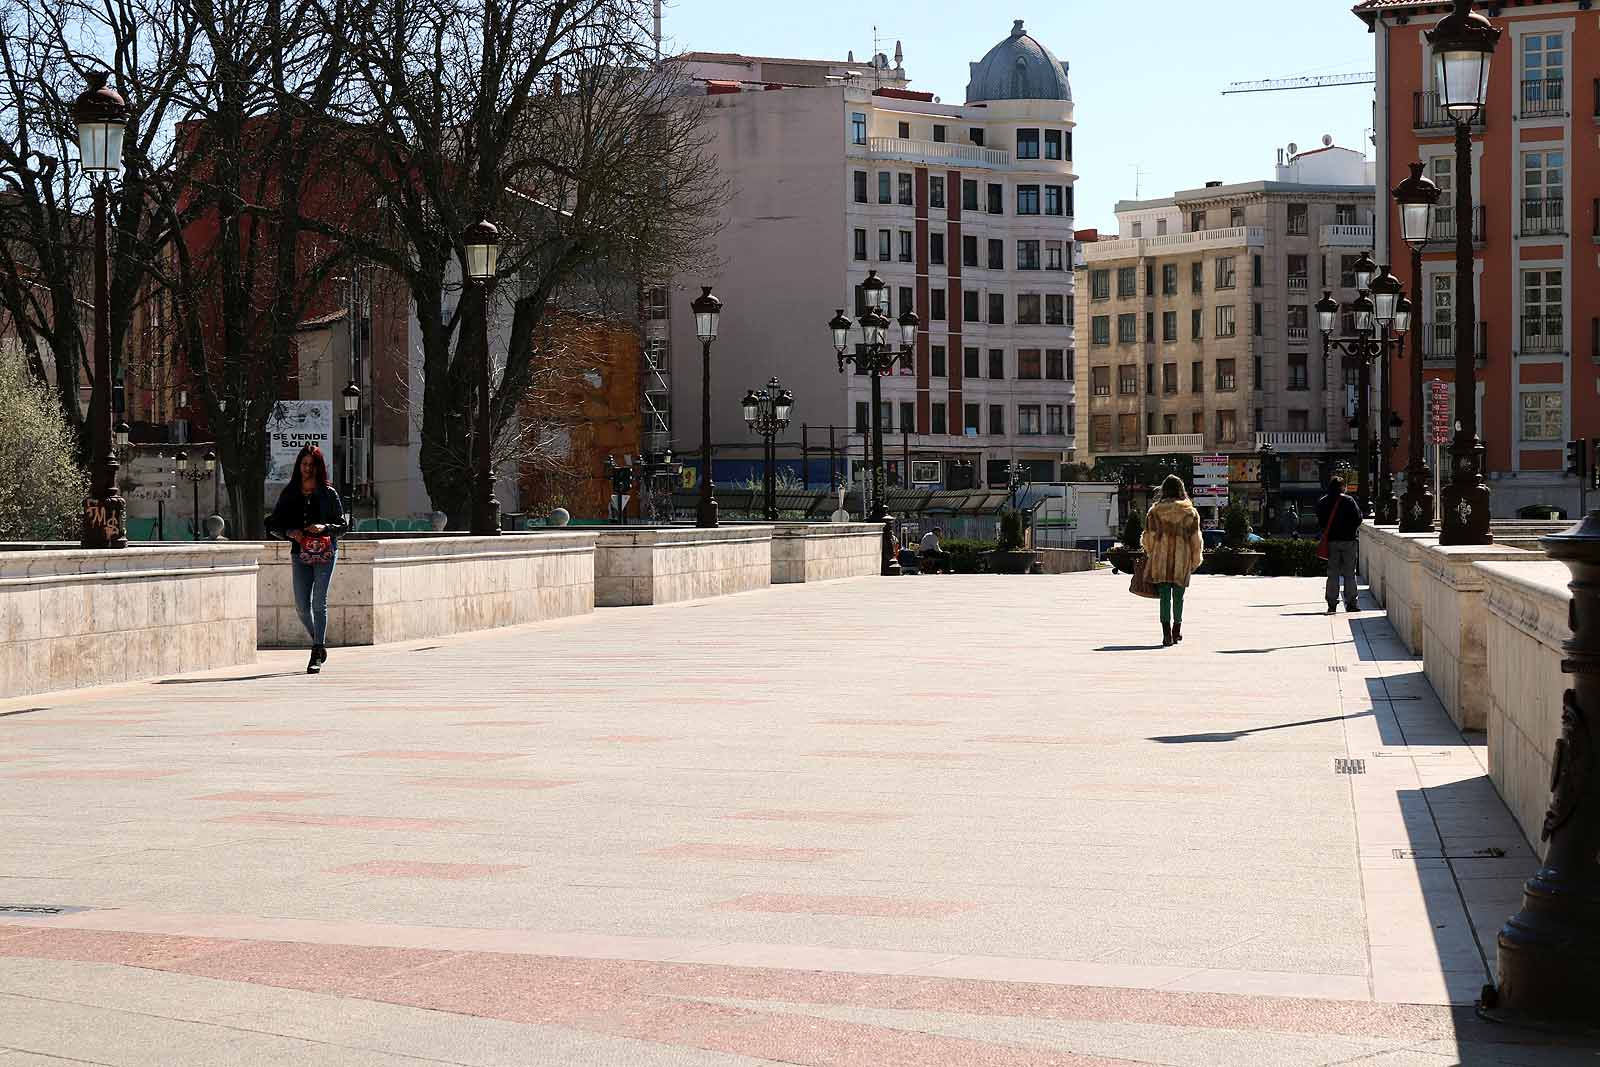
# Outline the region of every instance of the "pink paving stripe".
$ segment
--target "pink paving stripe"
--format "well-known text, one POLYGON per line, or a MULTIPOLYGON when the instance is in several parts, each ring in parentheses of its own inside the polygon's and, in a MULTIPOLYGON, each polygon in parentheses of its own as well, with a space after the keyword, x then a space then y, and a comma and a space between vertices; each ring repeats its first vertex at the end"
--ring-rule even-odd
POLYGON ((202 796, 191 798, 197 800, 253 802, 296 801, 321 798, 335 795, 330 793, 316 792, 264 791, 252 791, 244 790, 202 796))
POLYGON ((41 758, 39 755, 16 754, 0 754, 0 762, 12 762, 23 761, 41 758))
POLYGON ((1110 739, 1103 739, 1088 737, 1044 735, 991 734, 975 738, 976 741, 1000 743, 1048 745, 1078 745, 1111 743, 1110 739))
POLYGON ((833 725, 893 727, 938 726, 948 724, 949 720, 911 719, 836 718, 817 720, 818 724, 833 725))
POLYGON ((368 713, 421 712, 488 712, 505 710, 501 706, 490 704, 442 705, 398 701, 391 704, 375 704, 371 703, 351 705, 348 710, 355 712, 368 713))
POLYGON ((525 753, 447 751, 443 750, 379 750, 352 754, 346 758, 377 759, 449 761, 464 762, 483 762, 515 759, 524 757, 525 753))
POLYGON ((428 777, 405 780, 405 784, 488 790, 504 789, 509 790, 540 790, 575 784, 577 780, 522 778, 429 777, 428 777))
POLYGON ((1131 783, 1104 782, 1068 784, 1067 789, 1071 792, 1089 792, 1109 794, 1134 793, 1189 795, 1210 795, 1235 792, 1232 786, 1216 784, 1151 783, 1147 782, 1131 783))
POLYGON ((736 813, 725 818, 738 820, 771 821, 807 823, 872 824, 898 821, 911 817, 905 814, 865 811, 814 811, 792 810, 750 810, 736 813))
POLYGON ((306 737, 326 734, 332 731, 323 730, 278 729, 262 728, 264 729, 242 729, 215 733, 208 736, 233 737, 306 737))
POLYGON ((402 861, 373 861, 329 869, 323 873, 338 874, 360 874, 378 877, 460 880, 487 877, 508 872, 527 869, 520 865, 468 864, 402 861))
POLYGON ((750 860, 785 862, 816 862, 858 852, 858 849, 788 848, 734 844, 692 843, 687 842, 665 848, 647 851, 644 855, 671 858, 750 860))
POLYGON ((967 753, 938 752, 844 750, 826 750, 808 753, 812 756, 831 758, 850 758, 897 761, 913 761, 942 762, 957 761, 969 758, 967 753))
POLYGON ((862 917, 946 919, 977 907, 976 902, 948 902, 882 897, 781 894, 752 894, 715 904, 715 910, 794 914, 832 915, 862 917))
POLYGON ((101 717, 96 719, 38 720, 22 719, 13 725, 38 727, 100 728, 128 724, 142 723, 152 721, 147 718, 111 718, 101 717))
POLYGON ((594 741, 617 743, 652 743, 664 741, 670 739, 664 736, 648 735, 637 735, 619 734, 617 735, 604 735, 593 738, 594 741))
POLYGON ((319 815, 283 812, 262 811, 215 818, 208 821, 222 823, 312 826, 386 830, 442 830, 471 825, 468 821, 453 819, 415 819, 391 817, 340 815, 319 815))
POLYGON ((44 780, 125 780, 136 781, 160 779, 184 773, 178 770, 133 769, 60 769, 29 772, 15 776, 21 779, 44 780))
POLYGON ((473 720, 452 724, 461 727, 529 727, 543 725, 545 720, 473 720))

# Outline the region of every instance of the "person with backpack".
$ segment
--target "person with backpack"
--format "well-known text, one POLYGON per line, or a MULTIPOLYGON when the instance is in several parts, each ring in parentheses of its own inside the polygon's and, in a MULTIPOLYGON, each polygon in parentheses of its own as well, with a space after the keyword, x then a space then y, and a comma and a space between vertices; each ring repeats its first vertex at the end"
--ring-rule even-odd
POLYGON ((1318 556, 1327 561, 1327 575, 1325 595, 1328 616, 1336 613, 1342 580, 1344 601, 1348 612, 1359 611, 1357 577, 1359 527, 1364 521, 1359 504, 1346 493, 1343 479, 1335 475, 1329 482, 1328 493, 1317 502, 1316 511, 1319 522, 1323 527, 1322 541, 1318 549, 1318 556))

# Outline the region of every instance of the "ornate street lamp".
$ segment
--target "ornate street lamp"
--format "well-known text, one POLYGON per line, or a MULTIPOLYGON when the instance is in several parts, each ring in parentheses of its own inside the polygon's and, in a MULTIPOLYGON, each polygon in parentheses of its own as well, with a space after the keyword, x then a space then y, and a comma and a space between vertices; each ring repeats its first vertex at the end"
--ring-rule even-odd
MULTIPOLYGON (((199 504, 199 484, 214 475, 217 459, 215 452, 208 450, 200 463, 191 466, 187 451, 180 450, 176 453, 175 464, 178 477, 191 482, 193 498, 193 540, 200 541, 202 528, 199 504)), ((298 478, 298 472, 293 476, 298 478)))
MULTIPOLYGON (((1410 370, 1409 406, 1411 427, 1408 444, 1408 464, 1406 470, 1406 492, 1400 504, 1399 528, 1401 532, 1414 533, 1432 532, 1434 525, 1434 502, 1432 490, 1432 473, 1427 463, 1424 439, 1423 354, 1421 343, 1414 344, 1410 370)), ((1401 232, 1411 252, 1411 288, 1422 299, 1422 253, 1433 227, 1435 209, 1441 194, 1439 187, 1425 176, 1423 162, 1411 162, 1410 175, 1393 189, 1392 196, 1400 208, 1401 232)))
POLYGON ((881 391, 881 378, 893 372, 901 362, 911 363, 919 319, 909 308, 899 317, 900 343, 893 346, 888 340, 889 320, 886 313, 888 298, 887 287, 874 269, 861 286, 865 310, 858 320, 863 341, 852 354, 850 350, 850 323, 842 309, 837 311, 829 326, 840 372, 844 373, 847 362, 869 377, 871 410, 871 447, 869 486, 872 498, 871 520, 883 524, 882 551, 882 575, 898 575, 901 569, 892 548, 894 523, 883 498, 883 472, 884 462, 881 391))
POLYGON ((718 506, 714 496, 714 483, 712 471, 711 401, 711 345, 717 338, 723 302, 712 294, 712 286, 702 286, 702 294, 691 302, 698 338, 702 344, 702 437, 699 497, 696 523, 698 527, 710 528, 719 526, 718 506))
MULTIPOLYGON (((1376 521, 1380 525, 1396 525, 1398 521, 1399 503, 1395 496, 1391 460, 1391 448, 1387 431, 1393 404, 1391 360, 1383 357, 1379 363, 1378 469, 1375 508, 1376 521)), ((1375 309, 1375 319, 1401 341, 1396 350, 1397 357, 1403 350, 1403 339, 1409 328, 1411 316, 1411 305, 1401 283, 1391 272, 1388 265, 1382 265, 1380 274, 1371 282, 1375 309)))
POLYGON ((1399 284, 1387 270, 1375 265, 1369 282, 1379 290, 1376 295, 1364 288, 1349 306, 1353 318, 1354 334, 1335 337, 1333 333, 1342 307, 1326 289, 1323 298, 1315 305, 1323 338, 1324 359, 1329 359, 1336 350, 1359 361, 1356 423, 1358 430, 1358 498, 1363 515, 1371 514, 1372 430, 1369 414, 1370 372, 1372 361, 1386 358, 1392 345, 1398 353, 1403 347, 1404 335, 1390 336, 1391 329, 1404 314, 1404 323, 1409 326, 1409 309, 1402 311, 1403 293, 1398 290, 1399 284))
POLYGON ((471 525, 472 533, 479 536, 497 535, 500 531, 499 503, 494 494, 492 453, 493 443, 493 428, 489 341, 489 288, 496 275, 498 263, 499 237, 497 226, 487 221, 479 221, 468 228, 462 235, 465 275, 470 287, 476 294, 477 312, 468 320, 476 329, 478 405, 476 466, 471 525))
POLYGON ((606 475, 610 483, 614 502, 617 524, 626 525, 625 507, 627 494, 632 490, 634 478, 631 456, 625 456, 623 465, 616 464, 614 458, 608 455, 605 462, 606 475))
POLYGON ((359 409, 361 391, 352 378, 341 392, 345 443, 344 476, 347 497, 352 495, 355 483, 354 472, 354 457, 356 450, 357 423, 356 416, 359 409))
POLYGON ((1486 103, 1491 58, 1502 32, 1472 8, 1471 0, 1455 0, 1454 10, 1426 35, 1434 55, 1436 84, 1442 106, 1455 120, 1455 156, 1454 169, 1456 236, 1455 291, 1455 352, 1456 432, 1451 447, 1451 477, 1443 488, 1441 545, 1490 544, 1490 491, 1483 478, 1484 447, 1477 434, 1476 397, 1476 308, 1474 292, 1474 253, 1472 241, 1472 182, 1471 123, 1486 103))
POLYGON ((111 315, 109 294, 108 209, 109 186, 114 175, 120 172, 127 109, 122 97, 106 84, 109 72, 95 72, 87 77, 87 88, 75 101, 72 112, 77 131, 81 166, 93 189, 95 302, 93 311, 94 335, 94 383, 89 421, 91 440, 91 486, 83 505, 79 542, 84 548, 126 548, 126 504, 117 485, 119 462, 112 421, 111 315))
POLYGON ((1273 522, 1277 514, 1276 495, 1279 484, 1280 467, 1278 454, 1270 443, 1263 441, 1257 450, 1259 480, 1262 487, 1263 503, 1263 533, 1270 536, 1273 532, 1273 522))
POLYGON ((776 521, 779 516, 776 501, 776 467, 775 436, 789 426, 794 400, 792 392, 782 386, 778 378, 774 376, 763 390, 749 390, 741 403, 743 418, 750 430, 763 438, 764 496, 764 516, 769 521, 776 521))

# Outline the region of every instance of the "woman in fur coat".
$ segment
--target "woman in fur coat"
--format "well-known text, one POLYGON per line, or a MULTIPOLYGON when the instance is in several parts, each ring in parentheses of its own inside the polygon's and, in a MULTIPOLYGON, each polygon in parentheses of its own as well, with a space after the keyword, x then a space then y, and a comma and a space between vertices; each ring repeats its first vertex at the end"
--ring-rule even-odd
POLYGON ((1192 574, 1203 561, 1203 542, 1199 515, 1189 498, 1182 480, 1176 475, 1169 475, 1163 482, 1159 499, 1151 507, 1145 519, 1142 545, 1147 557, 1147 578, 1158 590, 1164 647, 1182 640, 1184 595, 1192 574))

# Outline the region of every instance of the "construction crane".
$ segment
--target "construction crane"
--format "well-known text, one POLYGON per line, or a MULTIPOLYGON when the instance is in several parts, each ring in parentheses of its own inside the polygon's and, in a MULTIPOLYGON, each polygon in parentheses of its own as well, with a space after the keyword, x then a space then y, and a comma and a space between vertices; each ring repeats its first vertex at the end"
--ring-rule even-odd
POLYGON ((1234 82, 1222 91, 1223 95, 1323 88, 1342 85, 1375 84, 1375 73, 1358 73, 1234 82))

